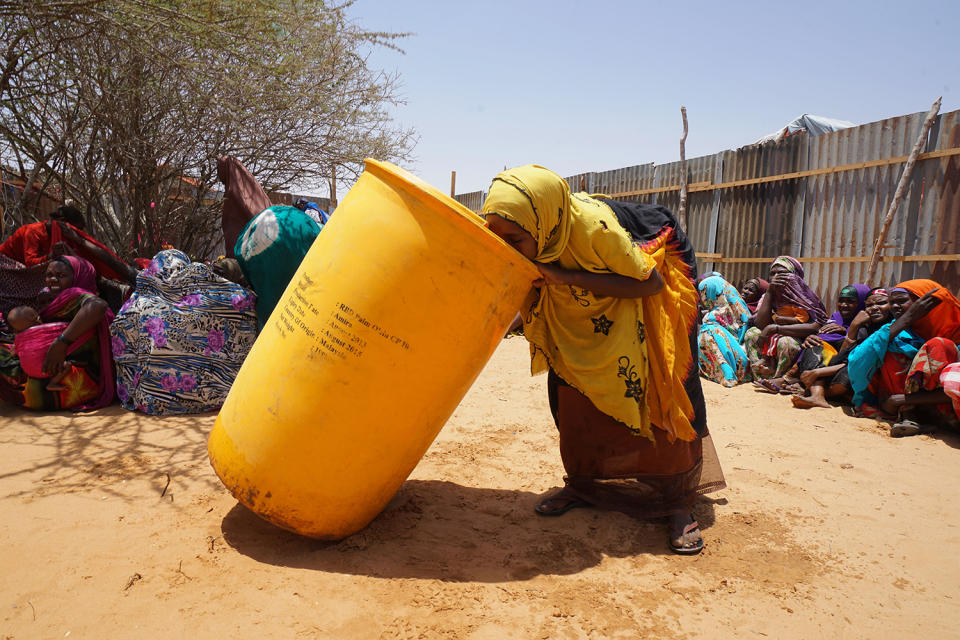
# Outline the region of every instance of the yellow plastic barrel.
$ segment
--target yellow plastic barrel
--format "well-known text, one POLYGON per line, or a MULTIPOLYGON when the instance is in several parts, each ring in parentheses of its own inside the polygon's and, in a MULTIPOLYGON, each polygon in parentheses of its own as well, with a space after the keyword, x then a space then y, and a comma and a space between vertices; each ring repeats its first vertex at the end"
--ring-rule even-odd
POLYGON ((242 366, 208 439, 208 452, 214 471, 237 499, 261 517, 285 529, 320 539, 340 539, 363 528, 383 509, 418 462, 492 354, 538 275, 535 267, 484 227, 481 219, 448 196, 392 164, 367 159, 365 170, 312 246, 242 366))

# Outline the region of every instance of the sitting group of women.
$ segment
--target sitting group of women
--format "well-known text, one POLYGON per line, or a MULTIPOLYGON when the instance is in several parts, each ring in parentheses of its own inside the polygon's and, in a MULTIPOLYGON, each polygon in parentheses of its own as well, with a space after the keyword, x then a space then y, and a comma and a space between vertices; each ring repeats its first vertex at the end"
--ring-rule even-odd
POLYGON ((160 252, 151 260, 136 260, 145 268, 139 271, 83 231, 84 216, 73 207, 62 207, 51 214, 50 220, 25 225, 0 246, 0 400, 34 410, 93 409, 105 406, 117 398, 125 408, 150 414, 193 413, 215 410, 222 404, 256 336, 323 225, 316 212, 271 204, 250 173, 233 158, 221 159, 226 195, 223 214, 234 226, 224 225, 225 239, 235 259, 222 259, 211 265, 192 261, 185 253, 171 248, 160 252))
POLYGON ((946 288, 928 279, 909 280, 889 289, 855 283, 840 289, 835 312, 830 316, 819 296, 805 283, 803 266, 793 257, 780 256, 771 263, 768 279, 756 278, 747 281, 739 291, 714 271, 698 282, 703 317, 698 337, 701 375, 728 388, 750 380, 761 390, 792 395, 791 401, 796 408, 831 407, 829 400, 851 403, 857 415, 892 418, 891 436, 898 437, 927 432, 939 427, 960 428, 960 301, 946 288))

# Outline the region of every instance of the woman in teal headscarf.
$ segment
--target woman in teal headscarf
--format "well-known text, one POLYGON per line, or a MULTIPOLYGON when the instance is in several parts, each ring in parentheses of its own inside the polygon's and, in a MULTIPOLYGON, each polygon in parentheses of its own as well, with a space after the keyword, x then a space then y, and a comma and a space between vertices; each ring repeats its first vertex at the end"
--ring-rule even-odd
POLYGON ((259 327, 263 327, 322 227, 304 212, 294 207, 277 205, 269 207, 249 221, 241 232, 234 248, 234 253, 244 275, 257 295, 256 312, 259 327))
POLYGON ((721 277, 715 275, 703 279, 698 286, 702 307, 708 311, 702 321, 698 336, 700 372, 705 377, 726 387, 731 387, 750 378, 750 370, 747 355, 740 343, 751 315, 747 306, 737 290, 721 277))

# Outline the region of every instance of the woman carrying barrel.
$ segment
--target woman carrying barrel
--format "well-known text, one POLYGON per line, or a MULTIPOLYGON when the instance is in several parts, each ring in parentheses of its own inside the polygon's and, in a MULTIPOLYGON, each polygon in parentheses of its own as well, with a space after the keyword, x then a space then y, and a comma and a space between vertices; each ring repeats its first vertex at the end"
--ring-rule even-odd
POLYGON ((571 192, 562 177, 542 167, 528 164, 496 175, 482 209, 490 229, 540 268, 539 297, 523 314, 524 333, 531 345, 532 373, 548 371, 548 391, 560 439, 560 452, 567 475, 564 488, 536 505, 538 515, 557 516, 577 507, 593 506, 617 510, 642 517, 668 517, 670 547, 679 554, 700 552, 704 541, 690 510, 697 495, 726 486, 707 430, 696 356, 697 312, 694 251, 667 209, 611 201, 571 192))

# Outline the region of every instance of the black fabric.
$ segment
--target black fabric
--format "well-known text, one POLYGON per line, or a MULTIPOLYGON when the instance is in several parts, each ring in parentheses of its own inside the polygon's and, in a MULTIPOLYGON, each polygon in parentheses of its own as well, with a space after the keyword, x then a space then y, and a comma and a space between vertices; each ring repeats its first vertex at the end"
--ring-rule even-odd
POLYGON ((558 391, 558 386, 566 384, 555 372, 551 367, 548 373, 547 381, 548 399, 550 410, 556 426, 559 428, 559 419, 558 412, 559 408, 558 391))
POLYGON ((600 199, 611 208, 621 226, 629 232, 635 242, 646 243, 657 237, 667 227, 673 230, 674 235, 672 243, 684 261, 691 269, 690 278, 695 281, 698 275, 697 270, 695 249, 683 230, 673 212, 663 206, 650 204, 623 202, 605 199, 600 199))
MULTIPOLYGON (((606 199, 600 199, 611 208, 621 226, 628 231, 635 242, 644 244, 656 238, 667 228, 672 230, 673 236, 670 242, 671 251, 676 252, 689 269, 689 276, 694 282, 697 277, 696 252, 689 239, 681 228, 675 214, 665 207, 651 204, 623 202, 606 199)), ((701 438, 708 434, 706 420, 706 408, 699 373, 699 363, 697 355, 699 351, 698 338, 699 318, 691 327, 688 335, 692 357, 691 364, 684 379, 684 387, 695 413, 690 424, 701 438)))
POLYGON ((852 386, 850 380, 848 372, 848 368, 845 366, 833 376, 830 381, 830 385, 841 385, 845 387, 849 390, 852 390, 852 386))
POLYGON ((798 374, 802 372, 809 371, 821 367, 823 350, 822 346, 815 346, 817 347, 804 348, 801 352, 797 362, 798 374))

